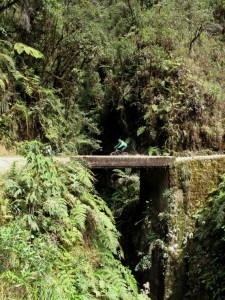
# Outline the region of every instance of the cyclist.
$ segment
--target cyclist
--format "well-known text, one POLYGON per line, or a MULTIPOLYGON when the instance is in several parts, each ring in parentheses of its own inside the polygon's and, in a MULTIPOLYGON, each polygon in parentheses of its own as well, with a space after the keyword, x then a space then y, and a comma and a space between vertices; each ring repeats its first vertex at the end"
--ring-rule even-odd
POLYGON ((114 149, 119 150, 122 152, 127 148, 127 143, 120 139, 118 139, 118 143, 114 148, 114 149))
POLYGON ((45 147, 44 152, 45 150, 45 155, 48 156, 52 156, 52 148, 50 144, 47 144, 45 147))

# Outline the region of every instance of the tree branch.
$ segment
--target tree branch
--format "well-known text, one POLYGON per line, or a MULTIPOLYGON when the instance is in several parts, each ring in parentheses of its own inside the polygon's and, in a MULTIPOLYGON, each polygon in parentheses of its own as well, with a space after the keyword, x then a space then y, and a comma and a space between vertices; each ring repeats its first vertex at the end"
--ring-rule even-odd
POLYGON ((203 26, 204 22, 202 22, 200 26, 198 26, 200 27, 196 29, 195 34, 189 45, 189 51, 193 50, 192 49, 193 44, 200 36, 204 30, 203 26))
POLYGON ((130 11, 132 18, 133 21, 137 21, 136 20, 133 8, 132 7, 130 0, 125 1, 127 2, 127 5, 130 11))

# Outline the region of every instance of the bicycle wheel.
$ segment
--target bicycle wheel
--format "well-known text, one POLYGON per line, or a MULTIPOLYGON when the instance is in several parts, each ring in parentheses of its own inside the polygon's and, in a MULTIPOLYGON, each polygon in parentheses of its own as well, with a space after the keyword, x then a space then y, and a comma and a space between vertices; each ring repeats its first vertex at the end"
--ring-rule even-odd
POLYGON ((122 152, 121 155, 125 156, 130 155, 126 152, 122 152))
POLYGON ((114 151, 110 153, 110 156, 117 155, 118 155, 118 152, 116 151, 114 151))

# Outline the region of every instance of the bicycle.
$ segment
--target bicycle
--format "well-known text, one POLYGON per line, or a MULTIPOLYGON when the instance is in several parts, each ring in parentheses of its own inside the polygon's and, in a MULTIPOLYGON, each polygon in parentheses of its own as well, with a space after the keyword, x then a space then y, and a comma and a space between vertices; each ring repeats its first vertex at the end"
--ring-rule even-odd
POLYGON ((120 150, 118 149, 116 149, 116 150, 110 153, 110 155, 114 156, 115 155, 120 155, 124 156, 128 155, 128 153, 120 150))

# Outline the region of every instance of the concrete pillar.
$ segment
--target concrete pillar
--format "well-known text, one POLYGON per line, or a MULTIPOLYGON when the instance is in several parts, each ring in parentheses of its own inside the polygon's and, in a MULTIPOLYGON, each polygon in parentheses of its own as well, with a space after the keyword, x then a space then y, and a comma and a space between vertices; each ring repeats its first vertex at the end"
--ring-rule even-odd
POLYGON ((142 169, 140 171, 140 202, 143 206, 146 202, 151 200, 152 205, 155 211, 159 213, 160 212, 164 211, 166 209, 166 205, 163 199, 163 194, 165 190, 169 188, 169 171, 168 167, 156 168, 152 167, 154 168, 142 169))
MULTIPOLYGON (((166 236, 167 230, 166 224, 160 224, 158 216, 159 213, 164 211, 168 208, 163 198, 163 194, 165 190, 169 188, 169 167, 156 168, 152 168, 142 169, 140 171, 140 200, 138 209, 139 215, 141 214, 147 216, 147 222, 146 219, 142 221, 142 226, 138 226, 142 236, 141 241, 142 247, 148 254, 149 250, 149 237, 153 234, 160 239, 165 240, 166 236), (148 243, 145 246, 144 243, 148 243)), ((142 275, 142 280, 146 282, 147 280, 150 284, 151 298, 153 300, 163 300, 165 291, 164 280, 164 268, 163 264, 162 251, 160 247, 156 246, 152 252, 151 262, 151 266, 150 270, 146 270, 142 274, 139 274, 139 279, 142 275)))

